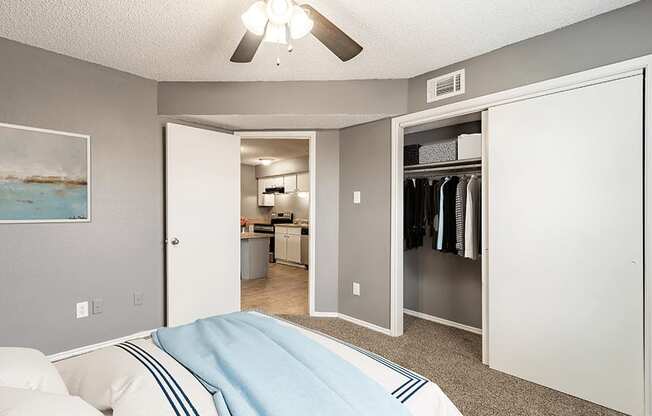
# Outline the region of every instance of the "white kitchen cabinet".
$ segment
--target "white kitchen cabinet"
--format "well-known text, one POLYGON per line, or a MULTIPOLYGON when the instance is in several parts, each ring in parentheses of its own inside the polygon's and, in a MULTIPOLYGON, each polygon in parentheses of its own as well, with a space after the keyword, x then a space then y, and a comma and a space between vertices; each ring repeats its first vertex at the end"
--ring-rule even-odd
POLYGON ((296 263, 301 263, 301 235, 297 235, 287 234, 286 240, 287 244, 286 245, 286 260, 296 263))
POLYGON ((271 177, 265 178, 267 181, 267 186, 270 187, 283 187, 284 185, 284 176, 275 176, 271 177))
POLYGON ((275 256, 277 260, 292 262, 297 264, 301 263, 301 227, 291 227, 275 226, 275 256))
POLYGON ((269 178, 258 178, 258 205, 266 207, 273 207, 275 204, 275 198, 274 194, 265 194, 264 192, 266 188, 271 187, 270 183, 269 178))
POLYGON ((289 193, 296 192, 297 188, 297 176, 296 174, 292 174, 290 175, 285 175, 283 178, 284 185, 283 185, 285 189, 284 188, 285 193, 289 193))
POLYGON ((287 248, 286 238, 287 234, 283 233, 279 233, 278 227, 275 236, 275 253, 274 255, 277 260, 285 260, 287 255, 286 246, 287 248))
POLYGON ((304 172, 296 175, 296 185, 297 191, 302 192, 309 192, 310 190, 310 179, 309 172, 304 172))

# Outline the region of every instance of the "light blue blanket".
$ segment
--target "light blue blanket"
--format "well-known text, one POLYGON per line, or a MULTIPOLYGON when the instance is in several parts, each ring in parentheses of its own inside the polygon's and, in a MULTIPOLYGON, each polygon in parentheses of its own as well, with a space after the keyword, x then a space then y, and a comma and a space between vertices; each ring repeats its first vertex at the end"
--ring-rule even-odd
POLYGON ((154 335, 155 343, 192 372, 202 381, 213 395, 219 416, 365 416, 408 416, 409 412, 406 407, 358 369, 324 347, 302 334, 297 330, 268 317, 252 313, 239 312, 196 321, 191 324, 173 328, 160 328, 154 335))

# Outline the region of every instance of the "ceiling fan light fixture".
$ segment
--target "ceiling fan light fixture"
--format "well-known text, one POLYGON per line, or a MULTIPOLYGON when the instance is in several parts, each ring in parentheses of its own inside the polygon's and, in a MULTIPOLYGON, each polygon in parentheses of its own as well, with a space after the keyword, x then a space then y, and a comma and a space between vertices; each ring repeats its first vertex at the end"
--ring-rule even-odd
POLYGON ((287 32, 286 25, 282 24, 275 24, 270 21, 267 27, 263 41, 267 42, 281 44, 288 44, 287 36, 287 32))
POLYGON ((265 28, 268 22, 267 11, 267 4, 263 1, 257 1, 244 13, 242 14, 241 19, 247 30, 261 37, 265 32, 265 28))
POLYGON ((284 25, 288 23, 292 17, 293 11, 293 4, 292 0, 267 0, 267 14, 270 22, 280 25, 284 25))
POLYGON ((295 5, 293 8, 293 12, 289 24, 290 31, 290 35, 292 39, 299 39, 305 36, 313 30, 314 23, 308 16, 304 9, 300 7, 295 5))

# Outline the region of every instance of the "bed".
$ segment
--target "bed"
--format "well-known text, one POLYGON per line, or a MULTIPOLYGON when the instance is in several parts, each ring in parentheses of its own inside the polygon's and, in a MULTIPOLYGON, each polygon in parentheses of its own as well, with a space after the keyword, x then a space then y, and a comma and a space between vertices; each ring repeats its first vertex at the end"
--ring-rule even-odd
MULTIPOLYGON (((162 349, 161 340, 154 338, 134 340, 61 361, 55 364, 71 394, 78 396, 106 415, 123 416, 167 415, 238 416, 244 414, 293 414, 294 407, 300 407, 300 397, 295 396, 296 406, 281 398, 283 394, 294 394, 281 391, 277 403, 264 402, 258 395, 248 392, 246 384, 237 388, 249 400, 258 402, 259 407, 250 411, 238 410, 232 397, 227 396, 227 406, 222 408, 217 404, 216 391, 207 381, 208 376, 201 371, 194 371, 184 357, 172 356, 162 349), (285 402, 285 411, 279 411, 278 402, 285 402)), ((382 390, 384 396, 401 407, 401 411, 384 414, 407 414, 415 416, 461 416, 460 412, 435 383, 380 356, 325 335, 298 326, 283 320, 256 312, 246 312, 242 315, 247 319, 254 317, 262 322, 279 326, 297 333, 307 341, 315 343, 342 362, 358 371, 382 390)), ((270 390, 286 381, 291 385, 291 376, 282 368, 278 368, 278 376, 270 378, 268 373, 259 383, 269 382, 270 390)), ((309 398, 314 406, 313 416, 331 414, 328 410, 328 403, 320 403, 321 395, 309 398)), ((255 361, 256 356, 244 361, 236 352, 237 372, 244 368, 250 371, 246 361, 255 361)), ((354 411, 350 414, 372 414, 368 412, 354 411)), ((226 356, 216 358, 225 362, 229 365, 226 356)), ((198 356, 205 357, 206 351, 201 351, 198 356)))

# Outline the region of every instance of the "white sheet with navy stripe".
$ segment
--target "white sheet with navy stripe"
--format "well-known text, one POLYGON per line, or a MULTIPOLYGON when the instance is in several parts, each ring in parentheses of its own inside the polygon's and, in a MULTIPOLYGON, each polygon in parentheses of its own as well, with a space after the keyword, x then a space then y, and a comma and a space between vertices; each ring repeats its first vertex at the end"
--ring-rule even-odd
MULTIPOLYGON (((78 395, 104 412, 113 408, 113 416, 143 416, 147 415, 168 416, 212 416, 217 414, 210 394, 193 375, 163 351, 157 348, 150 339, 129 342, 106 348, 85 355, 60 362, 57 366, 72 394, 78 395)), ((356 367, 383 387, 390 394, 403 403, 413 416, 461 416, 460 412, 435 383, 382 357, 336 339, 298 326, 279 319, 283 325, 295 327, 303 334, 319 343, 356 367)))
POLYGON ((280 320, 283 324, 295 327, 306 336, 318 342, 364 372, 368 376, 385 388, 387 392, 403 402, 414 416, 462 416, 457 408, 436 384, 420 375, 404 368, 380 356, 323 334, 306 329, 282 320, 280 320))

